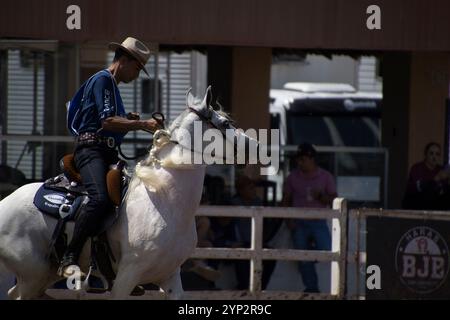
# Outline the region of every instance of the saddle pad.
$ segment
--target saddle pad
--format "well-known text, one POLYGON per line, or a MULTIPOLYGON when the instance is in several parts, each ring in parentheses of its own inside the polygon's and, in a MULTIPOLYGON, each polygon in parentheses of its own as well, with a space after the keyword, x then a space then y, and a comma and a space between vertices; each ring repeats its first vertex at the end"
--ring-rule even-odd
POLYGON ((35 195, 33 202, 34 204, 40 211, 57 219, 64 219, 67 221, 73 220, 77 213, 86 196, 79 196, 74 200, 72 205, 69 211, 61 211, 60 208, 66 201, 66 193, 62 192, 52 189, 48 188, 43 184, 38 190, 35 195))

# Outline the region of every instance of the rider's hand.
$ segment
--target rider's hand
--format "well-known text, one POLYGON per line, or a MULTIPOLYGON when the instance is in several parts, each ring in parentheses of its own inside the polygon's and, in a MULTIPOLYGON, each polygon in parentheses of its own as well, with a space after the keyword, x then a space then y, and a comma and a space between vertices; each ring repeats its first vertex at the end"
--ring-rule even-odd
POLYGON ((130 120, 140 120, 140 116, 139 113, 135 112, 131 112, 127 114, 127 119, 130 120))
POLYGON ((154 132, 162 128, 158 122, 154 119, 150 119, 142 121, 142 129, 148 131, 154 132))

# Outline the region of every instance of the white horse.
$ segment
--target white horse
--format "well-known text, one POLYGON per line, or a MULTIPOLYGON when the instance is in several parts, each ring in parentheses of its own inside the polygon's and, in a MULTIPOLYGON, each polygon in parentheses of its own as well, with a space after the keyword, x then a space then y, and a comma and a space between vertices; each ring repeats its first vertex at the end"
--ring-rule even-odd
MULTIPOLYGON (((228 118, 222 113, 210 107, 210 89, 209 87, 202 102, 194 102, 194 97, 188 92, 187 102, 188 108, 173 122, 168 131, 155 132, 154 145, 149 156, 137 165, 126 196, 122 205, 119 218, 107 232, 107 236, 117 263, 113 265, 116 275, 111 294, 112 299, 126 299, 137 284, 152 283, 160 286, 168 298, 181 298, 183 293, 180 275, 180 266, 192 254, 197 242, 195 215, 201 199, 205 168, 205 164, 178 164, 181 151, 185 154, 201 153, 206 143, 197 144, 187 138, 187 132, 194 138, 194 122, 202 121, 201 126, 202 132, 212 127, 220 129, 222 141, 234 155, 233 142, 225 136, 225 129, 234 129, 234 139, 244 139, 249 143, 258 143, 234 128, 228 118)), ((33 198, 41 183, 31 183, 23 186, 0 202, 0 264, 16 276, 18 283, 7 292, 10 299, 29 299, 41 297, 49 286, 59 279, 56 275, 56 268, 45 258, 56 222, 54 218, 42 214, 33 204, 33 198)), ((90 247, 87 243, 80 258, 80 266, 84 272, 88 264, 90 247)), ((230 156, 229 152, 216 150, 216 157, 230 156)))

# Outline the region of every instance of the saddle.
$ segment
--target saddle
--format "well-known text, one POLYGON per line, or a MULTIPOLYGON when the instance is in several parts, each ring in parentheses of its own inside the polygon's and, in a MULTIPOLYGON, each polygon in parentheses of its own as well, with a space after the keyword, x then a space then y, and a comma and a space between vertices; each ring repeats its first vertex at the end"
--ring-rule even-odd
MULTIPOLYGON (((78 215, 89 201, 89 197, 82 183, 80 174, 75 166, 73 154, 68 154, 61 159, 60 164, 63 173, 55 177, 46 180, 36 193, 34 199, 34 204, 41 212, 54 218, 58 221, 54 231, 49 249, 48 258, 54 260, 55 263, 59 263, 65 251, 68 244, 68 238, 65 231, 66 223, 70 221, 75 221, 78 215)), ((114 206, 114 210, 103 222, 98 232, 98 236, 91 238, 91 261, 88 276, 99 269, 100 273, 99 277, 102 281, 104 285, 102 289, 97 291, 103 292, 111 288, 115 276, 111 264, 115 259, 108 244, 105 231, 117 220, 121 201, 125 195, 128 184, 128 179, 122 172, 127 162, 121 160, 116 164, 111 166, 106 176, 108 193, 110 199, 114 206)), ((89 284, 89 276, 85 281, 89 284)))
MULTIPOLYGON (((109 196, 112 202, 115 206, 119 206, 121 201, 122 193, 121 184, 122 176, 122 171, 126 164, 125 161, 120 160, 116 165, 111 166, 111 167, 107 174, 107 187, 109 196)), ((68 154, 61 159, 60 166, 69 179, 77 183, 78 185, 82 183, 80 174, 76 168, 73 154, 68 154)))

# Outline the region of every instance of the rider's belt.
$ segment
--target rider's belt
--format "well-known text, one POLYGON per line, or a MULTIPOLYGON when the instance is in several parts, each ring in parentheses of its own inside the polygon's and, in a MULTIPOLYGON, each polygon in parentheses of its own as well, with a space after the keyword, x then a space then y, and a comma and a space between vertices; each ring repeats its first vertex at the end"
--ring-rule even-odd
POLYGON ((114 148, 116 147, 116 143, 114 138, 112 137, 107 137, 101 136, 95 133, 89 132, 84 132, 86 133, 82 133, 78 136, 76 140, 76 144, 79 146, 83 146, 90 145, 88 146, 98 145, 105 146, 109 148, 114 148))

